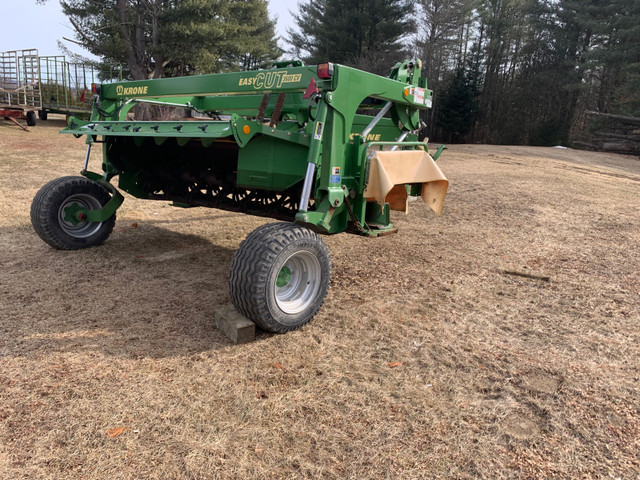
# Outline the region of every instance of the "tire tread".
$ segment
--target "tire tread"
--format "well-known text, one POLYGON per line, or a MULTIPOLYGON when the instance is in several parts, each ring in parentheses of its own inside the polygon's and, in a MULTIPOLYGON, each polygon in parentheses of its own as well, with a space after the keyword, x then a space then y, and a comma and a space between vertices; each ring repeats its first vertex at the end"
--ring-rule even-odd
POLYGON ((109 201, 110 196, 106 188, 98 183, 84 177, 72 176, 65 176, 53 180, 43 186, 35 195, 31 205, 30 216, 32 226, 41 239, 54 248, 62 250, 75 250, 100 245, 108 238, 114 228, 116 216, 115 214, 103 223, 99 230, 92 236, 88 238, 75 238, 66 234, 60 229, 57 218, 57 210, 62 201, 75 192, 81 191, 95 195, 103 206, 109 201))
POLYGON ((262 329, 276 333, 282 333, 296 329, 308 322, 317 312, 324 302, 328 287, 328 279, 321 289, 318 300, 314 306, 311 313, 294 325, 286 325, 277 321, 269 310, 269 306, 266 300, 269 288, 267 283, 271 267, 278 257, 279 253, 293 243, 308 240, 315 243, 328 261, 328 272, 330 277, 330 262, 328 249, 320 237, 308 228, 288 223, 271 223, 258 228, 249 234, 241 243, 231 265, 229 277, 229 293, 232 301, 239 311, 248 318, 252 320, 262 329))

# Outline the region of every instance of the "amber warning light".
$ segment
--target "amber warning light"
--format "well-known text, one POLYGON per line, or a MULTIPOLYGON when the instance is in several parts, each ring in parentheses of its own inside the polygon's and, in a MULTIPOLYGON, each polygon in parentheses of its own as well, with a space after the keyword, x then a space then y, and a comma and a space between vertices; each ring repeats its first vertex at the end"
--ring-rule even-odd
POLYGON ((332 63, 321 63, 323 64, 318 64, 317 69, 317 74, 319 78, 324 79, 330 79, 333 75, 334 70, 333 65, 332 63))
POLYGON ((94 94, 99 94, 100 86, 99 84, 93 83, 91 85, 91 92, 94 94))

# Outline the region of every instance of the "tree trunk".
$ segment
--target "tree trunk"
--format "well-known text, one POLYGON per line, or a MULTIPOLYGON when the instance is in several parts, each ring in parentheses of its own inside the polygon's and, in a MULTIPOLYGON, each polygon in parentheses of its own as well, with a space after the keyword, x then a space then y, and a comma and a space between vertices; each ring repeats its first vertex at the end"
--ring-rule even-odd
POLYGON ((138 60, 134 47, 138 39, 132 40, 128 26, 126 12, 127 0, 118 0, 117 5, 120 22, 121 33, 127 44, 125 55, 128 67, 134 80, 141 80, 146 78, 146 73, 143 66, 138 60))

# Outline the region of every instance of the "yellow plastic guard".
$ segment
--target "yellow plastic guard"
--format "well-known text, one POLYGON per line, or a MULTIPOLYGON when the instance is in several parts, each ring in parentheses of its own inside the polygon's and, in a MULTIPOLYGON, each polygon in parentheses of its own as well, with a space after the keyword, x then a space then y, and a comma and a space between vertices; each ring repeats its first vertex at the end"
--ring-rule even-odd
POLYGON ((449 182, 431 157, 424 150, 412 150, 410 151, 373 151, 370 159, 369 176, 366 188, 363 193, 364 198, 374 200, 383 206, 386 202, 390 204, 390 209, 408 213, 408 196, 405 185, 410 184, 422 183, 421 198, 437 215, 441 213, 449 182))

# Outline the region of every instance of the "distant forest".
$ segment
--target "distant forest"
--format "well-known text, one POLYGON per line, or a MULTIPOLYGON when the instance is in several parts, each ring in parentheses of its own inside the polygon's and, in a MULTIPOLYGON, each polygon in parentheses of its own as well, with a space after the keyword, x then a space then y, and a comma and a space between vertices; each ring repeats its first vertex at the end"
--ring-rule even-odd
POLYGON ((424 63, 424 72, 435 95, 434 107, 427 117, 427 135, 445 141, 508 144, 602 146, 596 134, 615 145, 640 137, 640 120, 626 117, 640 117, 640 0, 346 0, 310 0, 300 3, 296 21, 298 28, 289 32, 289 40, 297 54, 312 62, 329 59, 384 74, 389 65, 406 55, 418 56, 424 63))
POLYGON ((299 57, 310 63, 329 60, 385 75, 396 62, 415 57, 423 60, 423 72, 435 94, 434 108, 426 114, 424 135, 446 142, 581 146, 625 152, 640 148, 640 0, 301 0, 291 6, 296 23, 284 37, 291 48, 285 53, 278 47, 274 20, 268 17, 268 0, 61 0, 61 5, 77 33, 76 40, 106 63, 126 65, 131 79, 262 68, 280 57, 299 57))

